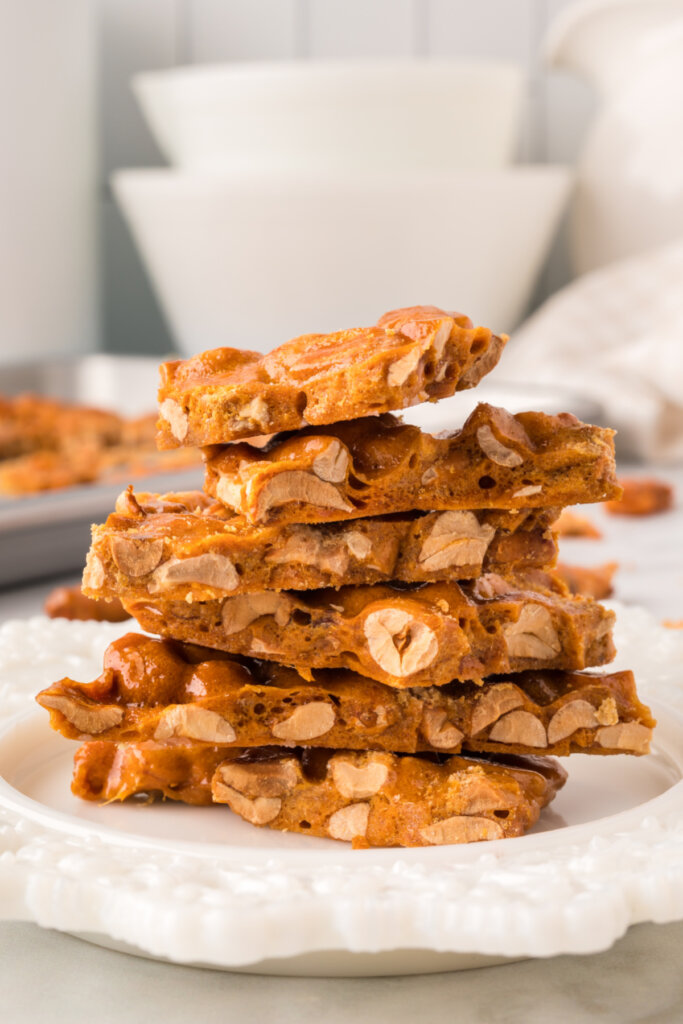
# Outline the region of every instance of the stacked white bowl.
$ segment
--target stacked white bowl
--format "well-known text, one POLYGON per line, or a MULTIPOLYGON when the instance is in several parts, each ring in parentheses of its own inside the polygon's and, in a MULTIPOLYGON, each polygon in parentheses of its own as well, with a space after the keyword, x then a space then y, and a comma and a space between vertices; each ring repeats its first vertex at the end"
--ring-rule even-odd
POLYGON ((511 166, 517 143, 524 81, 514 65, 413 60, 372 62, 295 62, 182 68, 137 76, 133 85, 152 131, 173 168, 117 172, 113 188, 131 227, 180 349, 187 355, 222 344, 265 350, 297 334, 371 323, 388 308, 424 301, 458 309, 498 330, 510 330, 523 314, 570 188, 570 171, 561 167, 511 166))

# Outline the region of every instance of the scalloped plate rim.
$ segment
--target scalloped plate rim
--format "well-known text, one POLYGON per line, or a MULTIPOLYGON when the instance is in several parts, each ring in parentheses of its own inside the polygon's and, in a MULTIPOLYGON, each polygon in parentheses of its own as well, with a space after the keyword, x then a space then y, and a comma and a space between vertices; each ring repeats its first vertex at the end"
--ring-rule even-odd
MULTIPOLYGON (((683 788, 678 781, 666 787, 666 779, 681 774, 683 743, 677 738, 683 713, 683 634, 662 628, 646 610, 610 602, 619 613, 616 630, 619 656, 609 671, 631 666, 638 677, 640 694, 661 717, 653 746, 665 757, 654 772, 656 795, 608 817, 513 840, 475 844, 469 847, 351 853, 330 842, 315 872, 297 848, 298 868, 285 865, 272 855, 252 863, 246 845, 237 864, 213 846, 210 857, 170 852, 136 837, 126 845, 107 836, 46 827, 0 800, 0 918, 32 921, 44 927, 89 936, 95 941, 172 962, 269 973, 367 974, 412 972, 390 954, 398 949, 454 954, 453 966, 430 966, 423 959, 414 972, 449 969, 472 964, 472 956, 516 959, 604 951, 634 923, 683 920, 683 788), (381 969, 370 969, 361 956, 347 969, 315 969, 308 955, 324 952, 386 953, 381 969), (458 858, 445 862, 448 851, 459 850, 458 858), (675 738, 671 757, 667 754, 668 736, 675 738)), ((72 672, 89 678, 117 630, 36 618, 0 625, 0 692, 5 693, 0 713, 4 736, 29 716, 22 712, 40 682, 54 678, 67 659, 72 672)))

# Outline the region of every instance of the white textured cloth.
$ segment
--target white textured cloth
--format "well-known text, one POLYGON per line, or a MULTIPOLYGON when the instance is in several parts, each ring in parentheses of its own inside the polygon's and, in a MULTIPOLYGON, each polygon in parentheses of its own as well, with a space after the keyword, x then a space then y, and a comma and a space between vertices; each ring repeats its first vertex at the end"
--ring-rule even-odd
POLYGON ((618 453, 654 461, 683 462, 683 240, 584 275, 551 297, 513 335, 506 353, 505 379, 573 387, 602 405, 605 423, 618 429, 618 453))

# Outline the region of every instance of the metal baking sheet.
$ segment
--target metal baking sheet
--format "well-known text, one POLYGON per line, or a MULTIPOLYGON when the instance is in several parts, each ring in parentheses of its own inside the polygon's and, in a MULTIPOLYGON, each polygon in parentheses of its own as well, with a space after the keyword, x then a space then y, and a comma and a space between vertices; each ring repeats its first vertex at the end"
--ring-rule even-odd
POLYGON ((154 411, 159 377, 159 359, 155 357, 119 356, 98 353, 84 356, 0 365, 0 394, 11 395, 30 392, 67 401, 73 401, 114 411, 124 416, 135 417, 154 411))
MULTIPOLYGON (((104 521, 124 487, 122 483, 96 483, 17 498, 0 498, 0 587, 81 570, 89 545, 91 524, 104 521)), ((0 393, 10 395, 27 391, 108 409, 133 418, 155 409, 159 359, 96 354, 83 357, 0 367, 0 393)), ((185 470, 132 478, 136 489, 157 492, 201 488, 203 475, 200 467, 185 470)))
MULTIPOLYGON (((81 570, 89 545, 91 524, 104 521, 123 488, 123 484, 91 484, 22 498, 0 499, 0 587, 81 570)), ((27 391, 113 410, 125 416, 139 416, 155 408, 159 359, 97 354, 78 358, 0 367, 0 393, 13 394, 27 391)), ((576 393, 559 389, 485 381, 474 390, 462 392, 449 399, 404 410, 404 419, 432 433, 458 428, 479 401, 503 406, 513 413, 529 409, 540 409, 552 414, 568 410, 587 422, 600 422, 601 409, 576 393)), ((156 492, 201 488, 203 475, 200 467, 182 471, 134 478, 135 489, 156 492)))

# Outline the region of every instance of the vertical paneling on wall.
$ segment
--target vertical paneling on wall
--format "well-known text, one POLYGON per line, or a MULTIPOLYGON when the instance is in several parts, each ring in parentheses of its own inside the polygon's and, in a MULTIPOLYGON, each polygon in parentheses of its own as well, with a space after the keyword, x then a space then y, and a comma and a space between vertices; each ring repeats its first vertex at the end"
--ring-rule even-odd
POLYGON ((415 54, 415 10, 419 5, 412 0, 327 0, 310 0, 306 6, 307 18, 307 47, 309 55, 317 57, 367 57, 371 56, 392 57, 415 54))
MULTIPOLYGON (((573 0, 411 0, 142 0, 98 0, 100 45, 100 162, 102 170, 101 227, 102 292, 105 346, 110 350, 164 353, 171 349, 172 341, 126 227, 108 189, 108 178, 115 167, 160 165, 163 161, 139 114, 129 83, 134 72, 178 64, 268 59, 423 55, 480 57, 518 61, 527 68, 529 85, 519 156, 523 161, 566 162, 573 161, 594 105, 588 90, 569 76, 546 73, 539 62, 539 46, 550 20, 573 0)), ((539 299, 567 279, 567 269, 561 238, 552 255, 538 293, 539 299)))
POLYGON ((108 187, 108 179, 114 169, 124 167, 159 165, 164 161, 141 116, 130 86, 131 76, 139 71, 170 67, 179 62, 179 0, 99 0, 99 101, 100 161, 102 184, 99 217, 99 239, 101 275, 102 335, 105 347, 110 350, 164 353, 172 346, 170 336, 127 227, 108 187))
POLYGON ((187 39, 187 62, 203 63, 248 60, 288 59, 297 55, 299 43, 298 0, 185 0, 186 11, 185 28, 187 39))

